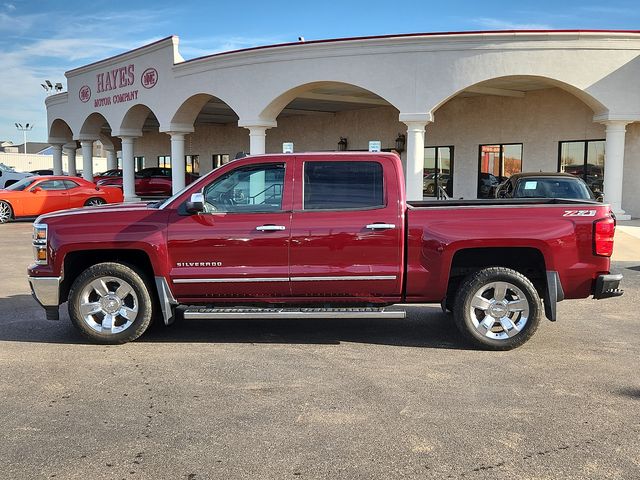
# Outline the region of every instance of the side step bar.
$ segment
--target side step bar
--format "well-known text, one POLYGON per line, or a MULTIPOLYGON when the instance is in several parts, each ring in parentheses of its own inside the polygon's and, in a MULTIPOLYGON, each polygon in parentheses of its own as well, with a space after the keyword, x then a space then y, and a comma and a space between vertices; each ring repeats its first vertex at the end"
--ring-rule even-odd
POLYGON ((316 319, 325 318, 342 318, 355 319, 388 318, 401 319, 406 318, 406 311, 387 311, 382 308, 367 307, 363 308, 258 308, 188 307, 184 312, 184 320, 213 319, 296 319, 312 318, 316 319))

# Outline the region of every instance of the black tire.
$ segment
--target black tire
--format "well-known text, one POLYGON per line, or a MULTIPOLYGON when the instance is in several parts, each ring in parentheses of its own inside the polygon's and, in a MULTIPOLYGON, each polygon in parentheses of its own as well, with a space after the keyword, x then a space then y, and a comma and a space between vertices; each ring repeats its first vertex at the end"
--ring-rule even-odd
POLYGON ((8 202, 4 201, 0 201, 0 224, 7 223, 11 221, 14 217, 14 214, 11 206, 8 202))
POLYGON ((517 271, 502 267, 490 267, 471 274, 463 281, 458 290, 454 307, 454 320, 457 327, 465 338, 475 346, 488 350, 511 350, 525 343, 535 332, 540 322, 542 309, 541 300, 535 288, 529 279, 517 271), (501 295, 492 285, 506 285, 505 295, 501 295), (498 306, 495 298, 490 298, 492 290, 494 296, 503 296, 502 304, 498 306), (503 321, 514 329, 504 329, 503 321), (490 324, 493 320, 493 328, 486 328, 485 323, 490 324), (478 303, 482 303, 482 308, 471 308, 478 303), (494 303, 485 310, 484 306, 494 303), (519 307, 527 310, 518 311, 519 307), (477 292, 482 295, 476 297, 477 292))
MULTIPOLYGON (((134 340, 141 336, 149 327, 153 314, 153 290, 145 275, 130 266, 113 262, 106 262, 91 266, 81 273, 74 281, 69 292, 68 305, 69 315, 74 326, 79 329, 82 334, 93 342, 101 344, 123 344, 134 340), (119 280, 126 282, 133 292, 127 298, 129 302, 135 297, 136 314, 130 325, 120 332, 108 332, 102 333, 93 328, 83 315, 81 311, 81 303, 92 282, 99 279, 110 279, 115 279, 114 284, 119 280)), ((116 313, 117 320, 113 320, 114 325, 127 323, 126 317, 119 317, 116 313)), ((97 316, 90 316, 93 321, 97 316)), ((99 304, 99 299, 93 301, 99 304)), ((105 282, 106 286, 111 282, 105 282)))
POLYGON ((92 206, 103 205, 107 203, 104 199, 96 197, 92 197, 85 201, 84 206, 92 206))
POLYGON ((429 184, 426 188, 426 195, 429 196, 433 196, 435 192, 435 184, 429 184))

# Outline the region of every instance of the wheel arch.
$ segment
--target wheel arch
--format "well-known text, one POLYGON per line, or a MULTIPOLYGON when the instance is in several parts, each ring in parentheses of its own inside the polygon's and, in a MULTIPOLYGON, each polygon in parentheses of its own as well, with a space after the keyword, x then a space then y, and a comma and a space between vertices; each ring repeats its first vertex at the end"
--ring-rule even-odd
POLYGON ((458 289, 464 278, 473 273, 482 269, 492 267, 503 267, 512 269, 522 274, 532 282, 540 297, 544 299, 546 317, 554 322, 556 315, 555 303, 563 299, 562 287, 557 272, 547 270, 549 266, 543 251, 535 247, 515 247, 487 247, 463 248, 456 251, 452 256, 448 276, 447 290, 445 300, 448 305, 455 296, 458 289))
POLYGON ((60 287, 60 303, 67 301, 70 288, 77 277, 85 270, 89 267, 98 263, 109 262, 114 262, 123 264, 132 267, 145 276, 151 285, 155 285, 154 280, 154 270, 150 257, 146 251, 137 249, 98 249, 94 250, 81 250, 68 252, 64 257, 63 270, 63 280, 60 287))

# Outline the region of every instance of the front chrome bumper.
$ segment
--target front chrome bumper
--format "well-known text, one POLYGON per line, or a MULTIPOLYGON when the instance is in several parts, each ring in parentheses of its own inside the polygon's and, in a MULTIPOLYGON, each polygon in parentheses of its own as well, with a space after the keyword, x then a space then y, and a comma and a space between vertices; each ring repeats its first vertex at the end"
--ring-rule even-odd
POLYGON ((28 276, 29 281, 33 297, 37 300, 40 305, 46 308, 51 307, 59 307, 59 296, 61 277, 38 277, 28 276))

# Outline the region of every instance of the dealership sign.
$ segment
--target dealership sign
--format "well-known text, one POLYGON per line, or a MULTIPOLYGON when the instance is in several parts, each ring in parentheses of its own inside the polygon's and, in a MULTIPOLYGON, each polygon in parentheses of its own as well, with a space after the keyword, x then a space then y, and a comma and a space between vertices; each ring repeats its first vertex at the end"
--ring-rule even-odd
MULTIPOLYGON (((136 79, 135 64, 130 64, 96 74, 95 94, 104 94, 93 100, 93 106, 96 108, 133 101, 138 99, 139 90, 131 88, 134 84, 136 79), (109 95, 103 95, 108 91, 109 95)), ((158 73, 156 69, 151 67, 146 69, 140 77, 140 83, 146 89, 151 89, 158 83, 158 73)), ((87 85, 83 85, 79 90, 79 98, 83 103, 87 103, 91 99, 92 93, 91 87, 87 85)))

